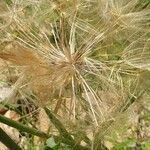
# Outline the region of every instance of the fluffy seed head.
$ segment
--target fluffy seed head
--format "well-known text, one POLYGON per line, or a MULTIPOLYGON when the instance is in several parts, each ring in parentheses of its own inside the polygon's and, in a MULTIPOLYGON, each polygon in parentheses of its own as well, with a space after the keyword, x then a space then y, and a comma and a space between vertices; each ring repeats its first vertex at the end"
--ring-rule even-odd
POLYGON ((135 92, 130 91, 131 83, 125 80, 130 78, 132 83, 136 79, 141 70, 149 70, 150 66, 148 36, 149 17, 150 13, 148 9, 136 11, 137 0, 129 1, 130 0, 91 1, 86 0, 72 1, 60 1, 52 2, 47 0, 31 1, 20 1, 14 0, 11 4, 7 5, 0 17, 2 18, 0 29, 2 32, 1 44, 10 43, 5 46, 1 46, 0 58, 8 62, 12 66, 16 67, 22 77, 20 88, 25 94, 30 89, 37 96, 40 104, 45 105, 49 105, 55 113, 59 115, 62 119, 66 120, 66 118, 71 122, 77 121, 77 126, 90 124, 97 126, 101 123, 112 118, 125 101, 128 95, 135 92), (84 13, 87 12, 88 16, 84 13))

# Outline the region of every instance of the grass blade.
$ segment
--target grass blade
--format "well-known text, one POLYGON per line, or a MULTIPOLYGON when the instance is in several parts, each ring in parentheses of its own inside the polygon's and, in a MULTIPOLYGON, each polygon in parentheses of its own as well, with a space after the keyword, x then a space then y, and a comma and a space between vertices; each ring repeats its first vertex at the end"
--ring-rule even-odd
POLYGON ((40 137, 47 138, 49 137, 47 134, 41 131, 31 128, 20 123, 12 120, 2 115, 0 115, 0 122, 12 127, 13 127, 21 131, 29 133, 40 137))
POLYGON ((48 116, 51 121, 58 130, 61 136, 62 136, 62 140, 63 142, 72 146, 73 146, 73 150, 81 150, 79 149, 86 150, 90 150, 90 149, 89 147, 85 147, 76 143, 69 133, 65 128, 63 124, 59 121, 51 111, 51 110, 45 107, 44 109, 48 116))
POLYGON ((0 128, 0 141, 6 146, 10 149, 13 150, 22 150, 10 137, 6 134, 2 128, 0 128))
POLYGON ((45 109, 44 107, 45 111, 47 114, 52 123, 53 123, 58 130, 61 135, 62 136, 67 139, 72 143, 74 143, 74 141, 70 134, 68 132, 63 125, 53 114, 50 110, 51 109, 49 109, 45 107, 45 109))

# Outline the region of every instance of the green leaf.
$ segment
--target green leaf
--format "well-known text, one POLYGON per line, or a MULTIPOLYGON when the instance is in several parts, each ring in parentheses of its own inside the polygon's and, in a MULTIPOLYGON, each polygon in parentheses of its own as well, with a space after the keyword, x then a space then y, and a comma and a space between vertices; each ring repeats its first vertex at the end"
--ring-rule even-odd
POLYGON ((45 107, 45 109, 44 107, 45 111, 49 118, 51 122, 52 122, 59 132, 62 138, 63 143, 67 143, 69 145, 74 146, 74 150, 82 149, 83 150, 89 150, 89 148, 87 147, 85 147, 76 143, 76 140, 75 142, 71 135, 66 129, 59 119, 57 118, 49 108, 45 107))
POLYGON ((46 143, 48 147, 53 148, 56 146, 57 146, 57 145, 53 137, 49 137, 51 138, 47 139, 46 143))
POLYGON ((4 145, 13 150, 21 150, 21 147, 20 149, 19 145, 16 144, 5 132, 1 127, 0 130, 0 140, 4 145))
POLYGON ((10 119, 2 115, 0 115, 0 122, 8 125, 9 126, 13 127, 21 131, 29 133, 40 137, 47 138, 50 136, 45 133, 36 129, 32 128, 29 127, 20 123, 10 119))
POLYGON ((62 137, 64 137, 70 144, 74 144, 74 141, 70 134, 68 132, 63 125, 59 120, 57 117, 56 119, 56 117, 51 111, 51 110, 46 107, 45 108, 44 107, 45 111, 47 114, 52 123, 53 123, 58 130, 62 137))

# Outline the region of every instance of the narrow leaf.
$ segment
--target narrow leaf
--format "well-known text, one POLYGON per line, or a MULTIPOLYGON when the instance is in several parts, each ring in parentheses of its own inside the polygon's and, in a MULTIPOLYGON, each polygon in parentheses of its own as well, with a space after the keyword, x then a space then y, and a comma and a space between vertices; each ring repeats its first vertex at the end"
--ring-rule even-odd
POLYGON ((47 134, 41 131, 31 128, 20 123, 10 119, 2 115, 0 115, 0 122, 8 125, 9 126, 13 127, 24 132, 26 132, 40 137, 47 138, 49 137, 47 134))
POLYGON ((22 150, 9 136, 4 132, 2 128, 0 128, 0 141, 6 146, 10 149, 13 150, 22 150))

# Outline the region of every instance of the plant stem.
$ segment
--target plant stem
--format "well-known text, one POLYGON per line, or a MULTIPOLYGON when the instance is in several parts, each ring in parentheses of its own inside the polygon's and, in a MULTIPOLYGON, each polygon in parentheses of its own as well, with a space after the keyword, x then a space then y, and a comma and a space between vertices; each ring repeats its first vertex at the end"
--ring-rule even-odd
POLYGON ((49 109, 45 107, 46 108, 44 108, 48 116, 51 121, 55 126, 58 130, 61 135, 65 138, 69 140, 71 143, 74 142, 73 138, 71 136, 60 121, 57 119, 49 109))
POLYGON ((54 125, 58 130, 60 134, 62 137, 63 142, 72 146, 73 146, 73 150, 80 150, 80 149, 84 150, 88 150, 91 148, 85 147, 76 143, 69 133, 65 128, 63 125, 55 116, 51 111, 51 110, 46 107, 45 108, 44 107, 45 111, 47 114, 49 118, 54 125))
POLYGON ((4 115, 0 115, 0 122, 1 122, 8 125, 9 126, 13 127, 21 131, 29 133, 40 137, 47 138, 50 136, 45 133, 41 131, 31 128, 20 123, 15 121, 3 116, 4 115))
POLYGON ((13 150, 22 150, 9 136, 4 132, 2 128, 0 128, 0 141, 6 146, 10 149, 13 150))

